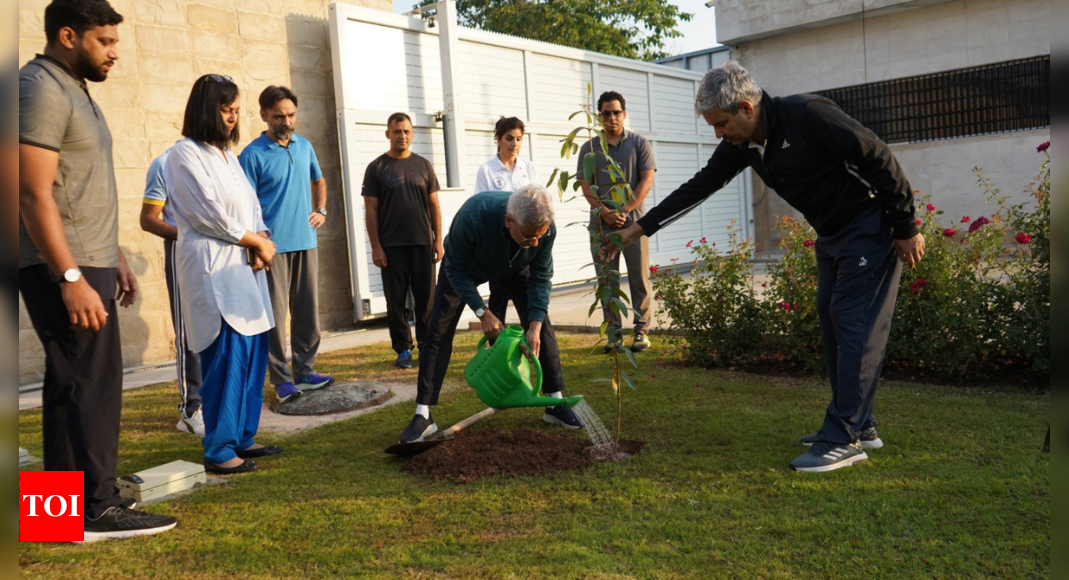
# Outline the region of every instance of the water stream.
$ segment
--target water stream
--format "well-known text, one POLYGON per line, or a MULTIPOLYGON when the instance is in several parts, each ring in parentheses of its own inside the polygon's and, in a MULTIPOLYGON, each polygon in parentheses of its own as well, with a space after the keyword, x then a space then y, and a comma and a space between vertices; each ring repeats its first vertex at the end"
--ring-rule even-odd
POLYGON ((612 449, 614 442, 613 436, 606 427, 601 419, 585 399, 576 404, 572 409, 579 419, 590 438, 592 443, 595 448, 612 449))

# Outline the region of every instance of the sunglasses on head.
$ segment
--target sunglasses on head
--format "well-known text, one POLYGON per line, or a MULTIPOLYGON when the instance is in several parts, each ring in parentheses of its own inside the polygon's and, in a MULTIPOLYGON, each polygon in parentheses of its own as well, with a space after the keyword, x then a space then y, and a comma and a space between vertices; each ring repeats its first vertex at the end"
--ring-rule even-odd
POLYGON ((235 84, 232 77, 227 75, 209 74, 206 78, 210 81, 223 84, 235 84))

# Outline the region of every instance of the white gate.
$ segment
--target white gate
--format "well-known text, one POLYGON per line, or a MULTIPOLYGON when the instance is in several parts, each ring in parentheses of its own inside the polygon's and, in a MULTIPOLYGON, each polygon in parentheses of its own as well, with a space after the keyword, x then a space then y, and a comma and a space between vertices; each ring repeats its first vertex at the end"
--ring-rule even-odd
MULTIPOLYGON (((718 143, 712 130, 693 114, 693 100, 701 74, 487 32, 459 28, 457 49, 451 53, 454 97, 460 122, 459 181, 454 188, 446 188, 446 138, 441 117, 447 106, 443 93, 443 54, 439 44, 439 30, 423 20, 336 3, 330 9, 334 72, 351 256, 356 320, 362 320, 386 313, 380 271, 373 265, 364 222, 364 205, 360 194, 365 167, 389 148, 385 133, 388 115, 406 111, 413 119, 416 131, 412 150, 432 162, 444 189, 440 192, 446 233, 456 211, 471 194, 477 169, 495 154, 492 131, 499 116, 523 118, 527 128, 523 154, 536 163, 542 180, 547 182, 555 167, 573 174, 577 163, 560 158, 561 141, 577 124, 567 119, 586 102, 588 84, 592 85, 595 100, 602 91, 615 90, 626 97, 630 129, 645 135, 654 145, 659 171, 646 207, 651 207, 702 168, 718 143)), ((745 177, 740 177, 694 212, 651 240, 651 264, 667 264, 674 258, 687 258, 686 242, 705 237, 711 242, 727 242, 728 226, 735 220, 746 235, 752 235, 751 192, 745 177)), ((556 285, 585 281, 594 276, 585 227, 564 225, 588 220, 588 207, 584 199, 568 195, 557 208, 558 239, 554 254, 556 285)))

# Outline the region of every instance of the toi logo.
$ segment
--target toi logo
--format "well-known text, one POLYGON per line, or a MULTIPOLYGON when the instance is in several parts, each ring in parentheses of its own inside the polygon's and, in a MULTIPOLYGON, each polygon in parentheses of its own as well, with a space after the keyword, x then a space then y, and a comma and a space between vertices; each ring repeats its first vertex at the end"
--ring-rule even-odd
POLYGON ((20 472, 20 541, 42 541, 57 542, 84 541, 84 472, 20 472))

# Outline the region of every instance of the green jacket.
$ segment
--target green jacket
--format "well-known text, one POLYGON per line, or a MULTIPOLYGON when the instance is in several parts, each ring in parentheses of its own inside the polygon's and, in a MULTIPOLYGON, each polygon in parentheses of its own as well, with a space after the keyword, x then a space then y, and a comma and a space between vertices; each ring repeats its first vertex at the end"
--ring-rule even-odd
POLYGON ((557 230, 552 223, 549 231, 536 248, 523 249, 511 237, 505 225, 508 201, 512 193, 504 192, 484 192, 471 197, 460 209, 444 242, 445 254, 443 266, 451 284, 465 303, 474 310, 487 307, 476 287, 489 281, 505 279, 519 273, 529 265, 528 312, 530 321, 544 322, 547 315, 554 271, 552 253, 557 230))

